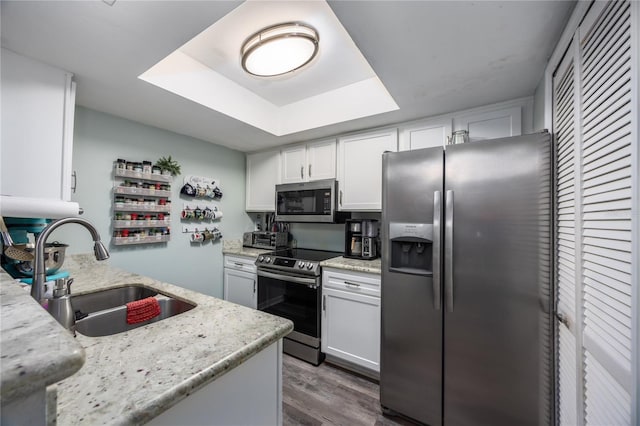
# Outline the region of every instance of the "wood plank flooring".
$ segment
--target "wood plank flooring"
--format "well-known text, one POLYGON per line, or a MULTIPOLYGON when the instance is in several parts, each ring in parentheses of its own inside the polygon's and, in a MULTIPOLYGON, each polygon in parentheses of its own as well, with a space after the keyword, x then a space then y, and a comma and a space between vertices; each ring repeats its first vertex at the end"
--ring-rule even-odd
POLYGON ((414 424, 403 419, 395 417, 384 417, 381 412, 379 401, 379 385, 370 380, 348 372, 325 362, 317 367, 285 354, 283 355, 283 426, 317 426, 321 425, 364 426, 405 426, 414 424))

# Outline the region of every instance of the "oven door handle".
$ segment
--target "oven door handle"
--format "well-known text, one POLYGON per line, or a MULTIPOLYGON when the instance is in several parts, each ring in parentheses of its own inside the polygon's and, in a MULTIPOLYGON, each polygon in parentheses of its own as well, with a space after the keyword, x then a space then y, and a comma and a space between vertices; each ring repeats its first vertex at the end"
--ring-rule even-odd
POLYGON ((287 275, 279 273, 279 274, 268 272, 261 270, 257 270, 257 276, 260 277, 270 278, 294 283, 303 284, 309 286, 317 287, 318 285, 316 278, 307 278, 287 275))

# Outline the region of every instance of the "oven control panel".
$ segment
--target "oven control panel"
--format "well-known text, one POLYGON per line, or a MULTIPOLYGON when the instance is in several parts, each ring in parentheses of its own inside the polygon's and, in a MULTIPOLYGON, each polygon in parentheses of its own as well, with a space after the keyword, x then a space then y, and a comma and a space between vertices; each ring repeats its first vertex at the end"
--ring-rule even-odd
POLYGON ((306 274, 316 274, 319 270, 319 262, 310 261, 279 257, 274 257, 266 255, 260 255, 256 261, 256 265, 259 266, 267 267, 284 270, 289 270, 293 272, 306 274))

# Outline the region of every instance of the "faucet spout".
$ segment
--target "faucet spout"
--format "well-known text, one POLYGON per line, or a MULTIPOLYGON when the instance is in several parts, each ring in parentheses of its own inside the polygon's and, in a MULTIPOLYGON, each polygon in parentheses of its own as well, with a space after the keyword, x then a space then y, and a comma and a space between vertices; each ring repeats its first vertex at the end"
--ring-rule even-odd
POLYGON ((36 240, 34 256, 34 268, 33 281, 31 289, 31 295, 38 303, 42 303, 44 283, 46 280, 46 270, 44 258, 44 250, 47 238, 56 229, 63 225, 70 223, 75 223, 83 226, 89 231, 94 241, 94 254, 97 260, 105 260, 109 258, 108 251, 102 242, 98 230, 88 221, 82 218, 68 217, 51 222, 39 235, 36 240))

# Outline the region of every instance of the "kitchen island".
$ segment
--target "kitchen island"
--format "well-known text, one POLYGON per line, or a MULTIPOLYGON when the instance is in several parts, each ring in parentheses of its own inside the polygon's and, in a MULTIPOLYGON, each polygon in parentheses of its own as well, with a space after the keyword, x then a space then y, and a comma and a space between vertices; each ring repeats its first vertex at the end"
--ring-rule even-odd
POLYGON ((252 415, 246 404, 252 404, 252 397, 262 396, 273 405, 270 412, 276 422, 281 421, 281 339, 294 328, 290 321, 146 277, 113 268, 106 262, 96 262, 91 255, 74 255, 66 260, 64 267, 74 279, 72 294, 81 294, 128 284, 137 284, 154 289, 168 296, 193 303, 197 307, 178 315, 122 333, 99 337, 88 337, 78 333, 76 340, 85 351, 85 364, 77 373, 58 383, 57 423, 61 425, 90 424, 170 424, 179 419, 180 424, 199 424, 205 417, 208 424, 243 424, 251 418, 233 418, 237 414, 241 416, 252 415), (269 390, 267 395, 255 394, 265 387, 269 390))

